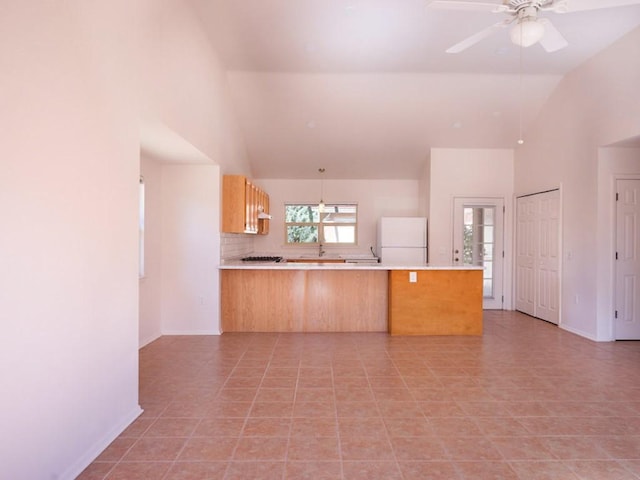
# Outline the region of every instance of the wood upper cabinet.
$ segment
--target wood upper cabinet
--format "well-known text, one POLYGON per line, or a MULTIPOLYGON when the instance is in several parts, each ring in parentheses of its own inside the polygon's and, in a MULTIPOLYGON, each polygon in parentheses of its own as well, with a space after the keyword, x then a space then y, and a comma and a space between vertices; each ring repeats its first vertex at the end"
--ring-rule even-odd
MULTIPOLYGON (((265 214, 269 214, 269 197, 267 193, 263 191, 260 191, 258 206, 259 212, 261 208, 265 214)), ((258 234, 262 234, 265 235, 269 233, 269 228, 270 220, 265 218, 261 219, 259 217, 258 222, 258 234)))
POLYGON ((222 192, 222 232, 231 233, 268 234, 268 220, 258 218, 261 213, 269 214, 269 206, 268 195, 244 176, 238 175, 224 175, 223 179, 222 192))

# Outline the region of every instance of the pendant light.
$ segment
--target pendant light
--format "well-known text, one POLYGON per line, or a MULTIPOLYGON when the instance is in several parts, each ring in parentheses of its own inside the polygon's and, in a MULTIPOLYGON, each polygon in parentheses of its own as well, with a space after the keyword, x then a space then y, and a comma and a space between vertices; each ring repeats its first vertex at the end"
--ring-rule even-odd
POLYGON ((325 206, 325 204, 323 200, 323 175, 325 171, 325 168, 319 168, 318 171, 320 174, 320 201, 318 205, 318 208, 319 212, 324 212, 325 206))

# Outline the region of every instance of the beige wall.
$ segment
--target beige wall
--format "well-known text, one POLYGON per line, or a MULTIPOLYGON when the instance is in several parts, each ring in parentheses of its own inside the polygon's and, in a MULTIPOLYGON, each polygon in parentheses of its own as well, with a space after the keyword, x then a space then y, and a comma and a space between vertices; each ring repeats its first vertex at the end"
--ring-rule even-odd
MULTIPOLYGON (((75 478, 140 412, 138 404, 138 179, 140 171, 140 126, 159 121, 222 169, 249 173, 246 153, 229 103, 225 75, 187 2, 172 0, 89 2, 74 0, 66 2, 3 2, 0 18, 0 55, 3 73, 0 77, 0 141, 4 149, 0 168, 0 214, 3 222, 0 249, 3 253, 0 271, 0 321, 6 341, 0 352, 3 404, 0 421, 4 432, 21 432, 0 453, 1 473, 8 478, 75 478)), ((198 310, 187 310, 188 330, 213 331, 214 306, 206 296, 207 318, 198 310)), ((157 150, 163 151, 162 136, 155 138, 157 150)), ((156 325, 147 332, 150 339, 157 333, 156 325)), ((211 271, 216 271, 209 257, 204 259, 211 271)), ((173 332, 185 327, 169 323, 173 332)), ((206 295, 217 288, 209 282, 206 295)))
POLYGON ((162 307, 162 334, 183 335, 188 334, 220 334, 219 307, 219 281, 217 268, 220 257, 219 229, 220 195, 220 180, 219 167, 212 165, 164 165, 162 169, 162 287, 160 300, 162 307))
POLYGON ((141 172, 145 179, 146 195, 145 250, 145 276, 140 281, 139 341, 141 347, 162 335, 171 334, 219 334, 218 266, 220 255, 219 213, 220 209, 219 188, 219 167, 215 165, 185 165, 164 163, 142 157, 141 172))
POLYGON ((504 282, 505 308, 511 308, 511 269, 513 202, 513 149, 459 149, 435 148, 431 150, 430 173, 429 255, 429 263, 437 265, 450 265, 453 248, 453 203, 455 197, 503 197, 506 211, 504 218, 504 239, 505 257, 503 278, 504 282))
POLYGON ((145 273, 139 282, 139 345, 143 346, 159 337, 162 333, 162 310, 160 301, 162 290, 162 164, 143 155, 141 159, 141 174, 144 178, 145 186, 145 222, 144 253, 145 273))
POLYGON ((598 300, 598 317, 606 320, 598 322, 596 336, 601 339, 614 338, 613 323, 606 321, 615 309, 615 305, 613 295, 606 295, 611 289, 614 284, 615 264, 613 260, 614 256, 605 253, 615 251, 616 230, 615 207, 613 200, 615 196, 615 185, 616 179, 631 178, 640 178, 640 148, 620 148, 611 147, 599 149, 598 158, 598 222, 599 228, 597 233, 598 251, 603 253, 597 259, 597 290, 602 293, 598 300))
MULTIPOLYGON (((84 20, 95 20, 92 12, 85 12, 76 2, 3 2, 0 17, 0 57, 3 63, 0 78, 0 143, 4 152, 0 164, 0 215, 2 219, 0 283, 0 321, 4 341, 0 353, 1 402, 0 421, 5 436, 0 454, 1 477, 20 479, 71 479, 141 412, 138 403, 138 321, 137 222, 139 151, 131 92, 122 78, 132 52, 118 51, 116 46, 105 44, 102 61, 111 65, 111 90, 104 90, 90 55, 93 38, 88 38, 84 20)), ((132 40, 125 32, 113 32, 124 36, 119 41, 132 40)), ((99 28, 91 35, 102 36, 99 28)))
MULTIPOLYGON (((326 254, 337 253, 370 253, 370 246, 376 247, 376 239, 377 219, 382 216, 417 216, 419 211, 418 180, 340 180, 324 179, 323 191, 325 202, 358 202, 358 245, 354 247, 325 247, 326 254)), ((317 253, 317 248, 309 248, 297 246, 284 247, 284 202, 320 202, 320 180, 288 180, 260 179, 255 182, 262 187, 270 196, 270 209, 273 217, 270 228, 270 234, 266 236, 257 236, 254 242, 254 247, 257 252, 278 252, 284 255, 317 253)))
POLYGON ((598 205, 601 193, 598 186, 598 148, 640 134, 640 106, 637 89, 640 81, 640 31, 639 27, 565 77, 548 101, 534 125, 525 135, 525 145, 516 151, 515 176, 515 194, 525 194, 561 186, 563 207, 562 241, 563 245, 561 315, 561 327, 593 339, 610 340, 611 310, 606 306, 611 304, 612 287, 599 282, 602 267, 608 270, 612 253, 607 242, 599 241, 594 233, 610 225, 600 217, 598 205))

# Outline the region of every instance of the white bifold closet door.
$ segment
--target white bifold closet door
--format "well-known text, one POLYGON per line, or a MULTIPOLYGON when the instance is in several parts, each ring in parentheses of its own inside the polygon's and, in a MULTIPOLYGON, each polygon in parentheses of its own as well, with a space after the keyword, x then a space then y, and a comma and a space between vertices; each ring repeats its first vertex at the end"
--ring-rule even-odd
POLYGON ((516 204, 516 309, 528 314, 555 324, 559 323, 560 271, 560 197, 558 189, 546 192, 518 197, 516 204))

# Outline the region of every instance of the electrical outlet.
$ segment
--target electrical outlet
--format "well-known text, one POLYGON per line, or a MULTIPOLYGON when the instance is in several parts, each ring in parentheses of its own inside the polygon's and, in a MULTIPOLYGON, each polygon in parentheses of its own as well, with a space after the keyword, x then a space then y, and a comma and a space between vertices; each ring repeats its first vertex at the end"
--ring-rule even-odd
POLYGON ((417 272, 413 271, 411 272, 409 272, 409 282, 412 283, 416 283, 417 281, 417 272))

